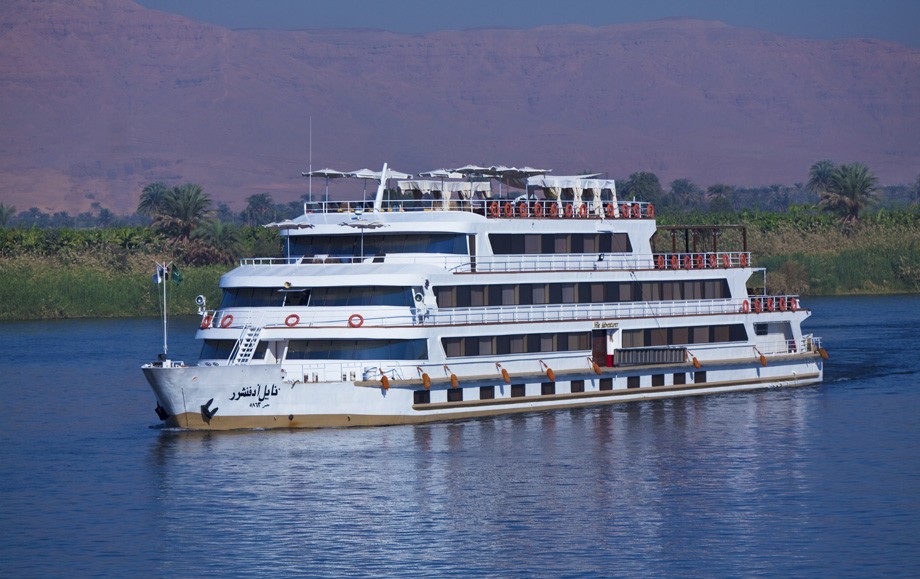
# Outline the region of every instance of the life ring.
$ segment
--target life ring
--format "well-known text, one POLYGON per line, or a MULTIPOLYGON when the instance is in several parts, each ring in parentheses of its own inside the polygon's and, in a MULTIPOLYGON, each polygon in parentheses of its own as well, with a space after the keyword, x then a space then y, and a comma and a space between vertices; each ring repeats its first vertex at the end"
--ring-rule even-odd
POLYGON ((579 209, 579 218, 583 218, 587 217, 587 213, 588 213, 586 204, 582 204, 579 209))
POLYGON ((500 212, 499 205, 497 201, 492 201, 490 204, 489 208, 490 214, 492 217, 498 217, 500 212))
POLYGON ((722 257, 722 261, 723 267, 727 268, 730 267, 731 260, 729 254, 727 254, 723 253, 721 257, 722 257))
POLYGON ((704 256, 701 254, 696 254, 695 259, 696 270, 697 269, 702 269, 704 265, 704 256))
POLYGON ((359 314, 356 313, 351 315, 348 319, 348 323, 349 327, 356 328, 361 327, 363 324, 364 318, 359 314))
POLYGON ((558 205, 558 204, 554 203, 550 205, 549 213, 552 218, 558 217, 559 212, 558 205))
POLYGON ((798 310, 799 306, 798 301, 796 298, 790 298, 789 301, 789 309, 794 312, 798 310))
POLYGON ((510 203, 506 203, 504 209, 504 213, 506 217, 512 217, 514 213, 514 208, 513 203, 508 202, 510 203))
POLYGON ((761 299, 754 299, 754 306, 753 308, 756 313, 761 313, 763 310, 763 304, 761 299))
POLYGON ((629 218, 630 214, 629 205, 624 203, 620 207, 620 214, 621 218, 629 218))
POLYGON ((658 255, 656 261, 657 265, 657 269, 665 269, 665 260, 663 255, 658 255))
POLYGON ((285 321, 285 325, 289 327, 293 327, 297 325, 300 320, 299 315, 295 314, 292 314, 287 317, 285 321))
POLYGON ((538 218, 542 217, 543 215, 543 207, 542 203, 538 202, 537 202, 534 207, 534 216, 538 218))
POLYGON ((690 254, 685 254, 683 258, 683 268, 686 269, 690 269, 692 265, 692 259, 690 254))
POLYGON ((786 311, 787 307, 787 302, 785 297, 780 297, 778 301, 778 307, 779 311, 784 312, 786 311))
POLYGON ((521 202, 518 207, 519 215, 522 217, 528 217, 529 215, 529 208, 526 202, 521 202))
POLYGON ((614 218, 616 213, 616 208, 615 204, 611 203, 606 205, 606 214, 608 218, 614 218))
POLYGON ((776 307, 775 300, 774 298, 767 298, 767 302, 766 306, 768 311, 771 312, 775 311, 776 307))
POLYGON ((749 313, 750 311, 750 305, 749 301, 745 299, 742 303, 742 312, 745 313, 749 313))
POLYGON ((748 265, 748 258, 747 253, 741 253, 740 256, 740 263, 741 267, 747 267, 748 265))
POLYGON ((221 319, 220 326, 221 328, 225 328, 229 327, 232 323, 234 318, 231 314, 227 314, 221 319))
POLYGON ((679 269, 679 257, 675 254, 674 253, 671 257, 670 261, 671 269, 679 269))
POLYGON ((641 214, 641 209, 639 204, 635 203, 632 207, 632 217, 635 218, 640 218, 641 214))
POLYGON ((717 254, 714 253, 710 253, 708 257, 709 267, 709 268, 714 269, 717 267, 718 261, 717 254))
POLYGON ((210 327, 213 321, 213 315, 209 314, 204 316, 201 323, 200 328, 202 329, 206 329, 210 327))
POLYGON ((572 204, 566 204, 564 208, 564 213, 565 217, 570 218, 573 216, 574 209, 572 204))
POLYGON ((653 204, 649 203, 647 206, 646 210, 646 214, 647 218, 654 218, 655 214, 655 210, 653 204))

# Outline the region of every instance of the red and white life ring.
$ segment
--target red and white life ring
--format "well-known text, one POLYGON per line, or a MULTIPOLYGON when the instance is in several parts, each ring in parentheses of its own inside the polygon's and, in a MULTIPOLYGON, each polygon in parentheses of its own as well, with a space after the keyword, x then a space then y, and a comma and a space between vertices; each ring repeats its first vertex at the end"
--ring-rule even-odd
POLYGON ((294 327, 299 323, 300 319, 297 314, 292 314, 287 317, 285 321, 285 325, 289 327, 294 327))
POLYGON ((232 323, 234 318, 231 314, 227 314, 221 319, 220 326, 221 328, 225 328, 229 327, 232 323))
POLYGON ((359 314, 356 313, 351 315, 348 319, 348 323, 349 327, 356 328, 361 327, 363 324, 364 318, 359 314))

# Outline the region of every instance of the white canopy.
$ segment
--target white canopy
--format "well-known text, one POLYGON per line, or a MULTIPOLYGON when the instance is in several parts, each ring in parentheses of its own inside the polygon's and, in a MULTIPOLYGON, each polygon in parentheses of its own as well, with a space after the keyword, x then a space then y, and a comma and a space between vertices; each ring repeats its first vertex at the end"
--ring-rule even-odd
POLYGON ((582 198, 584 192, 591 192, 588 196, 592 204, 591 210, 599 215, 603 215, 602 200, 602 191, 606 189, 611 192, 612 202, 617 203, 615 180, 596 179, 597 173, 588 175, 568 176, 532 176, 527 179, 527 186, 543 189, 547 198, 560 199, 563 190, 571 190, 573 202, 577 210, 584 202, 582 198))

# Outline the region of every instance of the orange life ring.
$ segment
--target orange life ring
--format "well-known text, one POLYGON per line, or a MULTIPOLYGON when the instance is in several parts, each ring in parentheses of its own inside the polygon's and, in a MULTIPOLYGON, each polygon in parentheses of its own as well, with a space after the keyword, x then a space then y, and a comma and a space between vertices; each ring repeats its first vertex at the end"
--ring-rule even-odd
POLYGON ((580 207, 579 210, 579 217, 583 218, 587 217, 588 212, 587 209, 587 205, 583 203, 580 207))
POLYGON ((674 253, 671 257, 670 261, 671 269, 678 269, 680 264, 679 263, 679 257, 675 254, 674 253))
POLYGON ((514 213, 514 208, 513 203, 510 203, 510 202, 505 204, 504 211, 506 217, 512 217, 514 213))
POLYGON ((695 264, 697 269, 702 269, 704 265, 704 258, 702 254, 696 254, 695 259, 695 264))
POLYGON ((708 260, 709 264, 709 268, 713 268, 712 269, 716 268, 718 263, 717 254, 713 253, 710 253, 709 256, 708 260))
POLYGON ((778 303, 778 307, 779 311, 784 312, 786 311, 787 307, 787 302, 785 297, 780 297, 778 303))
POLYGON ((763 303, 761 299, 755 299, 754 302, 754 311, 757 313, 761 313, 763 310, 763 303))
POLYGON ((523 217, 528 217, 529 215, 529 208, 526 202, 521 202, 518 206, 518 211, 520 216, 523 217))
POLYGON ((629 205, 624 203, 620 207, 620 217, 623 218, 629 218, 630 214, 629 207, 629 205))
POLYGON ((742 312, 745 313, 749 313, 750 311, 750 306, 749 301, 745 299, 742 303, 742 312))
POLYGON ((299 315, 295 314, 292 314, 287 317, 285 321, 285 325, 289 327, 293 327, 297 325, 300 320, 299 315))
POLYGON ((665 260, 663 255, 658 255, 656 261, 657 265, 657 269, 665 269, 665 260))
POLYGON ((639 204, 635 203, 632 207, 632 217, 635 218, 640 218, 641 214, 641 209, 639 204))
POLYGON ((220 323, 220 328, 225 328, 229 327, 232 323, 234 318, 231 314, 226 314, 222 319, 220 323))
POLYGON ((359 314, 356 313, 351 315, 348 319, 348 323, 349 327, 356 328, 361 327, 363 324, 364 318, 359 314))
POLYGON ((685 254, 683 258, 683 268, 686 269, 690 269, 692 265, 692 259, 690 254, 685 254))
POLYGON ((534 216, 538 218, 542 217, 543 215, 543 207, 542 203, 538 202, 537 202, 534 207, 534 216))
POLYGON ((655 214, 655 210, 653 204, 649 203, 647 206, 646 210, 646 214, 647 218, 654 218, 655 214))
POLYGON ((722 254, 722 261, 723 267, 727 268, 730 267, 731 260, 729 254, 722 254))
POLYGON ((550 207, 549 212, 551 217, 555 218, 556 216, 557 218, 559 213, 558 204, 554 203, 550 205, 550 207))
POLYGON ((799 306, 798 301, 796 298, 790 298, 789 301, 789 309, 794 312, 797 311, 799 306))
POLYGON ((570 218, 573 216, 574 209, 572 204, 566 204, 564 208, 564 213, 565 217, 570 218))
POLYGON ((489 206, 490 214, 493 217, 498 217, 500 212, 499 205, 497 201, 492 201, 489 206))
POLYGON ((771 312, 775 311, 776 307, 775 300, 774 298, 767 298, 767 302, 766 306, 768 311, 771 312))
POLYGON ((611 203, 606 205, 606 214, 608 218, 613 218, 615 217, 616 209, 615 204, 611 203))
POLYGON ((740 256, 740 263, 741 267, 747 267, 748 265, 748 257, 747 253, 741 253, 740 256))
POLYGON ((212 323, 213 319, 213 315, 209 314, 208 314, 203 317, 200 327, 202 329, 206 329, 210 327, 212 323))

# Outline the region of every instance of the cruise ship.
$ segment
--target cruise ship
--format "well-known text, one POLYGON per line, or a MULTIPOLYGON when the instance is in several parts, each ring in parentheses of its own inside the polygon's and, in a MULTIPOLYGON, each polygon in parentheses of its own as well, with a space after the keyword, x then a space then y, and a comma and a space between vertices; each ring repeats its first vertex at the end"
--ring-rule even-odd
POLYGON ((212 309, 199 297, 201 354, 193 365, 163 357, 142 367, 157 399, 156 413, 168 427, 191 429, 298 428, 398 425, 777 387, 806 386, 821 382, 827 354, 818 337, 803 333, 801 325, 811 314, 797 295, 770 295, 764 270, 753 266, 743 229, 738 226, 656 226, 654 206, 644 200, 618 199, 615 182, 594 175, 550 176, 546 170, 468 166, 439 179, 400 179, 397 196, 385 188, 387 169, 385 164, 376 193, 369 201, 308 203, 297 218, 267 225, 278 229, 284 248, 284 258, 247 258, 221 278, 222 302, 212 309))

